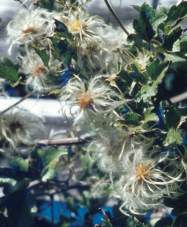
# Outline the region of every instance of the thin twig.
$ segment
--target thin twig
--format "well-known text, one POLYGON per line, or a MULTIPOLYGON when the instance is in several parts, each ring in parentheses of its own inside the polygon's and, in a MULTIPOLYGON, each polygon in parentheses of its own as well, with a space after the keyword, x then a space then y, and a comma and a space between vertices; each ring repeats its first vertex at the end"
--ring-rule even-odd
POLYGON ((21 6, 28 10, 28 7, 24 4, 25 3, 20 0, 15 0, 21 4, 21 6))
POLYGON ((52 139, 40 140, 38 143, 38 145, 73 145, 86 143, 90 138, 89 136, 87 137, 82 138, 80 137, 69 138, 57 139, 52 139))
POLYGON ((185 100, 186 98, 187 100, 187 91, 179 95, 175 96, 171 98, 170 99, 171 102, 173 103, 177 103, 185 100))
POLYGON ((25 100, 33 95, 33 92, 31 92, 29 93, 22 98, 18 101, 7 108, 1 112, 0 111, 0 116, 4 115, 6 112, 7 112, 21 103, 25 100))
POLYGON ((104 0, 105 3, 107 7, 114 17, 122 29, 126 34, 126 35, 130 36, 128 35, 130 34, 127 30, 123 25, 120 19, 115 12, 109 3, 108 0, 104 0))

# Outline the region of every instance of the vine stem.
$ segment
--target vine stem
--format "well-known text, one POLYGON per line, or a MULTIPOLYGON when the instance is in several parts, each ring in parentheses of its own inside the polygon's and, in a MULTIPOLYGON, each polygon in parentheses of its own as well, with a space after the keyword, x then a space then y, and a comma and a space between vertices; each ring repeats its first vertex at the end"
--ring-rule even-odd
POLYGON ((29 93, 22 98, 18 101, 10 106, 4 110, 0 112, 0 116, 4 115, 6 113, 10 110, 15 107, 21 103, 25 100, 33 95, 33 92, 31 92, 29 93))
POLYGON ((85 143, 94 136, 92 135, 82 135, 82 136, 70 138, 56 139, 46 139, 38 141, 38 145, 70 145, 81 144, 85 143))
POLYGON ((123 25, 120 19, 113 9, 109 2, 107 1, 109 0, 104 0, 105 3, 107 7, 118 23, 119 25, 128 37, 129 35, 130 34, 127 30, 123 25))

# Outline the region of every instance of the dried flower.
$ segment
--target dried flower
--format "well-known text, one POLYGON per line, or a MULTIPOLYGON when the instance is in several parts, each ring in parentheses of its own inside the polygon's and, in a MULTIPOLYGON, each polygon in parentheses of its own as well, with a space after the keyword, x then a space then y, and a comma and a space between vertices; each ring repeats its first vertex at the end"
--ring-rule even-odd
POLYGON ((9 54, 11 51, 13 46, 16 45, 28 44, 34 41, 34 40, 49 37, 53 35, 55 27, 55 22, 53 18, 55 13, 51 13, 44 9, 37 8, 37 9, 32 10, 28 11, 24 10, 19 11, 15 18, 8 23, 7 27, 7 31, 10 43, 9 54))
POLYGON ((105 24, 103 20, 97 16, 89 16, 84 10, 79 7, 76 11, 71 10, 66 11, 62 17, 62 21, 64 22, 68 29, 68 30, 73 36, 77 46, 81 46, 83 44, 94 41, 98 41, 101 39, 100 38, 97 33, 97 28, 101 26, 105 26, 105 24))
POLYGON ((131 146, 131 142, 129 138, 126 133, 121 130, 114 127, 108 127, 106 125, 104 130, 103 128, 98 130, 96 135, 92 142, 89 145, 88 150, 91 157, 92 158, 96 161, 100 169, 105 172, 111 174, 115 174, 119 175, 121 174, 122 166, 120 160, 120 158, 121 154, 126 152, 131 146))
POLYGON ((182 179, 182 172, 181 168, 176 168, 176 163, 171 160, 166 156, 160 158, 150 157, 146 152, 142 146, 137 149, 132 150, 126 154, 123 158, 123 163, 124 173, 116 183, 115 186, 116 194, 118 198, 122 199, 123 203, 121 207, 121 211, 124 208, 132 213, 137 214, 143 213, 149 209, 157 207, 162 206, 162 201, 164 196, 170 196, 176 194, 179 183, 182 179))
POLYGON ((150 61, 151 53, 150 53, 147 51, 143 50, 143 52, 139 52, 138 55, 135 59, 133 63, 136 64, 140 71, 143 72, 147 69, 146 68, 150 63, 150 61))
POLYGON ((24 144, 25 145, 32 145, 36 143, 36 142, 39 138, 44 132, 44 127, 41 119, 34 115, 23 109, 14 108, 5 114, 0 121, 0 135, 1 141, 5 141, 11 146, 14 148, 18 145, 24 144))
POLYGON ((69 103, 71 107, 75 106, 79 107, 79 117, 83 115, 86 112, 104 113, 112 111, 116 108, 121 104, 123 103, 119 94, 108 86, 109 85, 106 85, 101 76, 97 76, 91 79, 88 83, 88 85, 81 79, 77 76, 76 77, 70 80, 66 87, 62 90, 60 98, 61 100, 69 103))
POLYGON ((26 75, 27 77, 26 82, 26 86, 27 88, 31 88, 34 91, 41 93, 46 92, 49 88, 47 84, 47 79, 48 69, 44 64, 42 60, 38 54, 33 50, 32 49, 28 51, 27 51, 26 55, 21 57, 21 65, 20 72, 26 75))

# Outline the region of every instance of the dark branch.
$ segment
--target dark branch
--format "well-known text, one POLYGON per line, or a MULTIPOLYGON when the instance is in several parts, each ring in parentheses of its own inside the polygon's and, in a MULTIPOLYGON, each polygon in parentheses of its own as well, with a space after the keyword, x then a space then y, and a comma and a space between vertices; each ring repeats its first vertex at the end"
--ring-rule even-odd
POLYGON ((120 19, 115 12, 109 3, 108 0, 104 0, 106 5, 107 5, 107 7, 114 17, 118 23, 119 25, 126 34, 127 35, 129 36, 129 32, 127 30, 123 25, 120 19))
POLYGON ((33 92, 32 92, 30 93, 29 93, 22 98, 18 101, 4 110, 1 112, 0 111, 0 116, 4 115, 4 114, 10 110, 18 105, 25 100, 33 95, 33 92))

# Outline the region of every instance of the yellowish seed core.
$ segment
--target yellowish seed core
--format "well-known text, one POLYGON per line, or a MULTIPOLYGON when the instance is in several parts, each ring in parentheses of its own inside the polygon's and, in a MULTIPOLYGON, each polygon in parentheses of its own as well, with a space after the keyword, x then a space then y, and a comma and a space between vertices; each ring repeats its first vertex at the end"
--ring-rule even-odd
POLYGON ((79 106, 84 109, 85 108, 89 107, 93 102, 91 95, 88 91, 83 93, 82 93, 79 98, 79 106))
POLYGON ((84 23, 79 19, 75 19, 77 20, 70 21, 68 24, 68 27, 70 31, 70 32, 75 33, 80 33, 84 27, 84 23))
POLYGON ((143 181, 148 177, 149 177, 150 173, 150 164, 145 165, 141 163, 137 165, 136 168, 136 178, 139 179, 137 180, 142 182, 143 181))
POLYGON ((44 73, 45 73, 45 69, 44 65, 40 64, 36 66, 32 71, 32 75, 35 76, 39 76, 44 73))
POLYGON ((116 82, 117 76, 116 74, 112 74, 110 75, 106 78, 106 82, 107 80, 109 82, 111 86, 116 86, 116 82))
POLYGON ((137 58, 137 62, 139 67, 141 71, 145 71, 148 63, 149 61, 149 56, 145 54, 142 53, 141 52, 137 58))
POLYGON ((39 31, 35 28, 33 27, 29 27, 23 30, 22 31, 23 34, 30 34, 28 33, 34 34, 38 32, 39 31))

